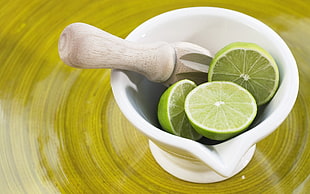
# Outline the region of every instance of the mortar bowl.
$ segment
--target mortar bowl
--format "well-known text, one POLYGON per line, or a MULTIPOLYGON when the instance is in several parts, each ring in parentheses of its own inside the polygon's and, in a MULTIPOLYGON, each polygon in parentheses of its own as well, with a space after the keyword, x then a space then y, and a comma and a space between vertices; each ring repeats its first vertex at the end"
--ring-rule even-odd
POLYGON ((111 74, 111 84, 115 100, 125 117, 141 132, 148 137, 151 152, 158 164, 166 171, 174 176, 183 180, 198 183, 208 183, 222 181, 235 175, 247 166, 255 152, 256 143, 271 134, 286 118, 293 107, 297 97, 299 85, 298 70, 294 57, 289 48, 281 37, 267 25, 252 17, 236 11, 213 7, 190 7, 166 12, 148 20, 136 28, 127 36, 127 40, 140 43, 148 43, 156 41, 164 41, 171 43, 182 41, 193 43, 206 48, 214 55, 220 49, 230 43, 238 41, 256 43, 265 49, 273 56, 279 67, 280 81, 278 91, 270 102, 261 109, 254 122, 247 131, 226 141, 218 143, 206 143, 194 141, 170 134, 161 129, 157 119, 157 106, 160 96, 166 88, 161 84, 148 81, 145 77, 133 72, 117 70, 113 70, 111 74))

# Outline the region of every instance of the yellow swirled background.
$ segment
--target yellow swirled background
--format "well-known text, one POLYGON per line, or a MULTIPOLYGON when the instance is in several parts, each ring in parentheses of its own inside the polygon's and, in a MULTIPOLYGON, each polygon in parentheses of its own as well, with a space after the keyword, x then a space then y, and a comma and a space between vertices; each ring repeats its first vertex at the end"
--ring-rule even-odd
POLYGON ((310 3, 303 0, 246 0, 171 0, 167 1, 145 0, 102 0, 98 1, 82 0, 76 1, 56 0, 52 1, 42 0, 23 1, 19 0, 7 1, 1 0, 0 5, 0 180, 0 193, 159 193, 306 193, 310 191, 310 129, 309 125, 310 99, 310 3), (287 43, 296 58, 300 73, 300 92, 294 108, 283 124, 271 135, 259 143, 253 159, 245 169, 234 177, 223 182, 210 184, 195 184, 179 180, 162 170, 154 160, 148 148, 148 140, 124 118, 114 101, 110 85, 110 70, 80 70, 69 67, 62 63, 58 55, 57 44, 60 33, 69 24, 75 22, 85 22, 103 29, 124 39, 135 27, 151 17, 170 10, 192 6, 215 6, 236 10, 252 16, 264 22, 276 31, 287 43))

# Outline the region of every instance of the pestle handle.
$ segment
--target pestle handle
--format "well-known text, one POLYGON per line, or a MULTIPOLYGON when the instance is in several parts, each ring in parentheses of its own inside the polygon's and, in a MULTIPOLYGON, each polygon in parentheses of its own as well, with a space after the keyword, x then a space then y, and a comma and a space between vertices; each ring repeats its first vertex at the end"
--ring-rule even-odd
POLYGON ((157 82, 164 82, 170 77, 174 70, 175 62, 175 50, 168 43, 162 42, 143 44, 134 43, 120 38, 88 24, 80 23, 73 23, 66 27, 61 34, 58 44, 58 48, 60 57, 66 64, 74 67, 87 69, 100 68, 117 69, 134 71, 146 76, 149 80, 157 82))

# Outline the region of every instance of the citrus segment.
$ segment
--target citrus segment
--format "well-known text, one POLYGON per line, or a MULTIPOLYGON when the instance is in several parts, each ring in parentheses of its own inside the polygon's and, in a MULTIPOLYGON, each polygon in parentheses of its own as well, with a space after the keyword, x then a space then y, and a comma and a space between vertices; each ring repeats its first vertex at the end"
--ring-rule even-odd
POLYGON ((198 86, 189 93, 185 101, 185 112, 190 122, 197 132, 210 139, 219 140, 225 140, 238 134, 245 130, 252 122, 256 116, 257 110, 256 102, 251 93, 242 87, 232 82, 218 82, 208 82, 198 86))
POLYGON ((189 80, 185 79, 177 82, 168 88, 162 95, 159 102, 158 107, 158 118, 159 122, 163 129, 169 132, 178 136, 184 137, 189 139, 196 140, 200 139, 202 136, 195 131, 191 125, 185 113, 184 106, 184 102, 187 95, 190 91, 196 87, 195 83, 189 80))
POLYGON ((236 83, 240 85, 250 91, 256 100, 257 104, 260 105, 267 103, 275 94, 279 84, 279 74, 277 65, 275 61, 269 53, 258 45, 253 43, 236 42, 228 45, 219 51, 218 52, 213 59, 210 65, 208 76, 208 81, 231 81, 236 83))

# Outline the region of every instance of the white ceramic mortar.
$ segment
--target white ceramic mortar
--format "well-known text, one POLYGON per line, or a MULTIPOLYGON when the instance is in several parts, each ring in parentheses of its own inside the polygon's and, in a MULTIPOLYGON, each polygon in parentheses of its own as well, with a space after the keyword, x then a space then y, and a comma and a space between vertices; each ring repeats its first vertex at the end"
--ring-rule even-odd
POLYGON ((278 91, 259 116, 250 130, 223 143, 215 145, 206 145, 170 134, 160 129, 156 115, 158 100, 165 88, 160 84, 151 82, 136 73, 125 71, 113 70, 111 76, 111 83, 114 96, 119 107, 128 120, 140 131, 149 138, 150 149, 155 159, 161 167, 171 174, 183 180, 199 183, 207 183, 221 181, 233 176, 242 170, 250 161, 255 151, 256 143, 272 133, 285 119, 293 107, 298 93, 299 82, 297 66, 294 57, 286 44, 279 35, 266 25, 254 18, 238 12, 221 8, 207 7, 192 7, 171 11, 154 17, 137 27, 126 39, 133 42, 146 43, 157 41, 165 41, 170 43, 182 41, 190 42, 209 49, 213 55, 220 49, 231 42, 240 41, 256 43, 268 51, 275 59, 279 67, 280 75, 280 83, 278 91))

